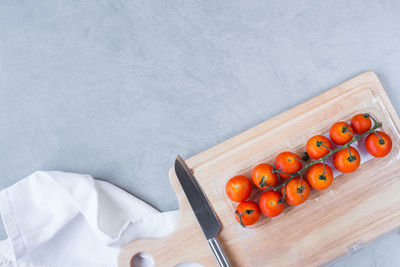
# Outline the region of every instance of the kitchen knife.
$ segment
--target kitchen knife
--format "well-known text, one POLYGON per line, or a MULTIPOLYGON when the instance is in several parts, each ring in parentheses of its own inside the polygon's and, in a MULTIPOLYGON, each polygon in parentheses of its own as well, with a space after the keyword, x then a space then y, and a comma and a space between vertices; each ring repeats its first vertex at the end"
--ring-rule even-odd
POLYGON ((191 171, 183 159, 178 154, 175 163, 175 171, 179 181, 191 206, 207 240, 218 262, 221 267, 229 267, 231 266, 218 241, 217 236, 222 227, 211 206, 191 171))

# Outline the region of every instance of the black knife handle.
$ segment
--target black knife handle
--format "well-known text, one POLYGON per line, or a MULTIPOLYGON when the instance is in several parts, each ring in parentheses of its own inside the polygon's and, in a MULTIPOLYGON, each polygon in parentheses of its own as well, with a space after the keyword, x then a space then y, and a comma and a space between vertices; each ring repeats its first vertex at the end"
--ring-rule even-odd
POLYGON ((212 238, 208 240, 210 246, 218 262, 220 267, 231 267, 231 266, 228 259, 225 254, 221 246, 216 238, 212 238))

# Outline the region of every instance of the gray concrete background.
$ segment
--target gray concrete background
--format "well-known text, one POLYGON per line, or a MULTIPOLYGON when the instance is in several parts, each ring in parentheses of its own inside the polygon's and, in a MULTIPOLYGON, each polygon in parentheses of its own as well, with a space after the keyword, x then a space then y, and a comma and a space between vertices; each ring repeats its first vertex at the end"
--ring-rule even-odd
MULTIPOLYGON (((177 152, 186 158, 217 144, 366 70, 376 70, 396 110, 400 112, 400 1, 390 1, 144 1, 99 0, 95 1, 16 1, 4 0, 0 5, 0 189, 9 186, 36 170, 57 170, 86 173, 118 185, 163 211, 177 209, 177 201, 169 184, 167 174, 177 152)), ((395 232, 375 242, 355 255, 338 260, 331 266, 400 266, 400 235, 395 232)))

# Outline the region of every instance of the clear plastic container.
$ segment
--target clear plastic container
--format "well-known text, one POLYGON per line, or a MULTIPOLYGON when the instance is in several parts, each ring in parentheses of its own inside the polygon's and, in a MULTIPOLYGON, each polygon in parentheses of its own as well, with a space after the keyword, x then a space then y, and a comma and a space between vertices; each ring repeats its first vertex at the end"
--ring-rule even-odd
MULTIPOLYGON (((263 266, 263 261, 267 258, 265 251, 274 252, 263 247, 266 235, 273 227, 273 231, 286 231, 292 239, 299 235, 298 231, 305 231, 305 229, 296 229, 295 222, 293 228, 287 229, 281 229, 277 223, 270 224, 275 221, 279 222, 283 216, 287 226, 287 216, 306 220, 306 218, 299 216, 297 212, 304 212, 308 202, 314 202, 311 208, 313 214, 318 213, 318 219, 322 221, 325 216, 330 216, 334 208, 336 195, 346 189, 346 179, 351 179, 355 175, 361 175, 365 173, 376 172, 380 183, 360 185, 359 194, 369 194, 396 180, 396 176, 379 177, 379 171, 399 163, 399 148, 400 134, 388 113, 379 95, 367 91, 363 93, 374 94, 373 97, 365 98, 359 103, 348 106, 337 101, 329 101, 321 105, 319 109, 313 109, 301 115, 308 121, 312 122, 313 126, 294 134, 289 141, 277 142, 272 146, 263 148, 263 152, 252 155, 238 166, 234 166, 230 169, 224 170, 224 177, 219 177, 213 180, 213 186, 217 194, 223 195, 225 199, 224 214, 219 215, 228 217, 239 239, 243 240, 242 244, 248 256, 252 266, 263 266), (360 113, 369 113, 378 121, 382 122, 383 126, 379 130, 386 132, 392 139, 393 145, 390 154, 383 158, 374 158, 365 150, 364 143, 365 138, 361 138, 357 143, 352 145, 358 150, 361 156, 361 165, 353 174, 343 174, 334 169, 334 179, 332 186, 323 191, 312 190, 307 201, 299 206, 290 206, 286 204, 282 214, 274 218, 268 218, 262 215, 255 225, 244 228, 236 221, 235 214, 237 203, 230 201, 225 194, 225 184, 232 177, 236 175, 244 175, 250 178, 252 169, 259 163, 267 163, 273 165, 275 157, 281 152, 288 151, 301 155, 305 152, 305 145, 308 139, 317 134, 327 134, 331 125, 339 121, 350 121, 353 116, 360 113), (334 116, 322 120, 314 115, 322 109, 336 109, 334 116)), ((297 251, 304 251, 308 244, 299 243, 300 249, 285 247, 279 244, 282 249, 288 249, 287 254, 299 262, 310 255, 299 255, 297 251)), ((262 191, 255 187, 249 200, 258 201, 262 191)), ((363 244, 362 239, 357 243, 351 241, 346 246, 350 252, 360 247, 356 244, 363 244)), ((296 131, 296 121, 282 122, 287 127, 296 131)), ((350 205, 357 205, 357 201, 347 204, 350 205)), ((331 160, 327 160, 327 164, 331 164, 331 160)), ((285 242, 278 239, 274 241, 285 242)), ((314 161, 310 158, 308 162, 314 161)))

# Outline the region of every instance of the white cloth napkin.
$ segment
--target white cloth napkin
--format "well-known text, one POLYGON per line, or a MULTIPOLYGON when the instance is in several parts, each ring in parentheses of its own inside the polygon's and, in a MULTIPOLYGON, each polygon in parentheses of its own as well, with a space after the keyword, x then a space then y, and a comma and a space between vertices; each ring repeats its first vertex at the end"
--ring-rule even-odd
POLYGON ((94 266, 103 267, 117 266, 117 258, 121 247, 135 239, 147 237, 162 237, 173 231, 179 216, 179 211, 161 213, 144 202, 111 184, 106 182, 94 179, 89 175, 78 174, 53 171, 48 172, 38 171, 10 187, 0 191, 0 211, 7 234, 9 238, 0 242, 0 266, 22 266, 89 267, 94 266))

